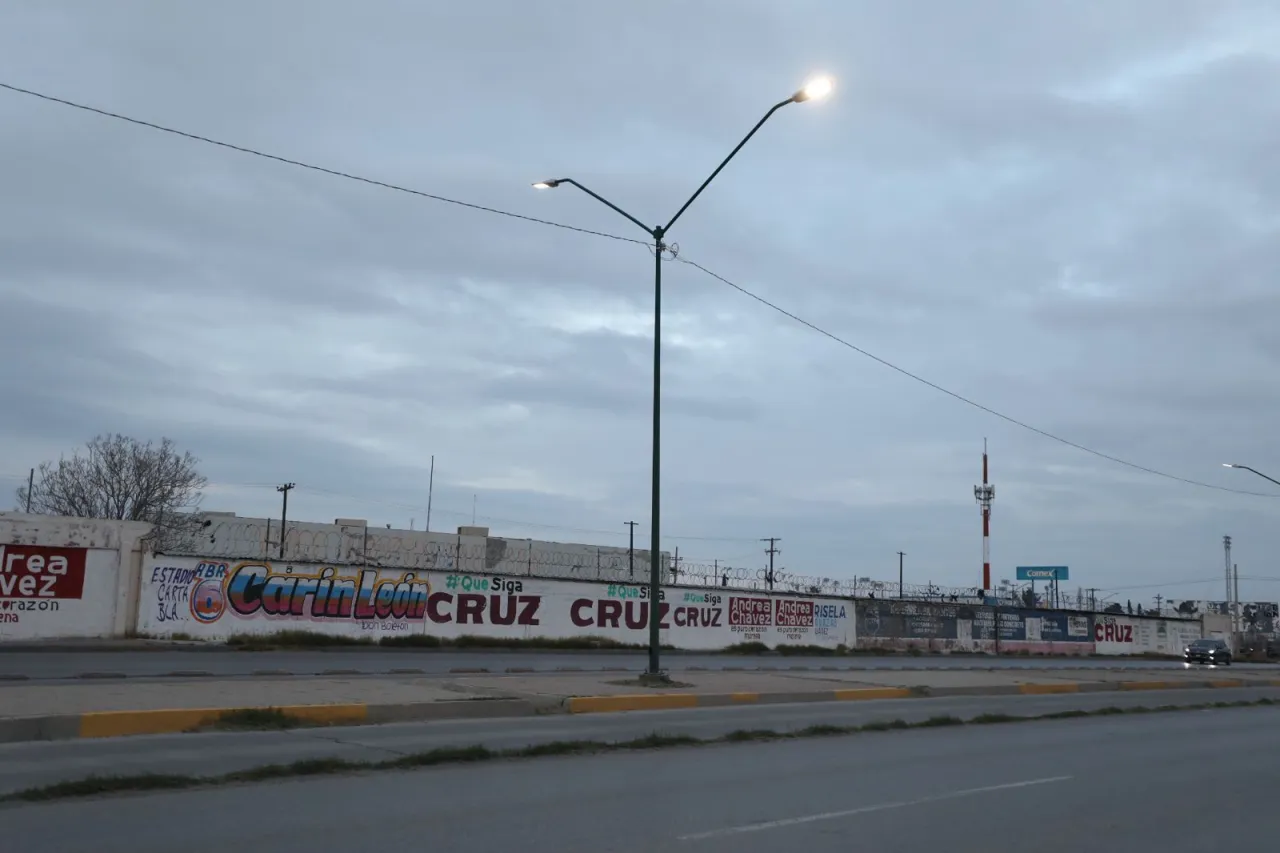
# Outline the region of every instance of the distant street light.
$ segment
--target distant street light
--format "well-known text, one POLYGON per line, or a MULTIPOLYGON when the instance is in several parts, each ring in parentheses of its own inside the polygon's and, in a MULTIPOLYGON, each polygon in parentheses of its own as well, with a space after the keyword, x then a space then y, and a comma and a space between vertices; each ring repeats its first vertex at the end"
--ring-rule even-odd
POLYGON ((1280 480, 1277 480, 1251 467, 1244 465, 1229 463, 1223 463, 1224 467, 1239 469, 1251 472, 1279 486, 1280 486, 1280 480))
POLYGON ((542 190, 555 188, 565 184, 572 185, 641 228, 652 238, 655 261, 654 292, 654 327, 651 485, 651 513, 649 603, 649 662, 646 674, 652 680, 664 680, 660 667, 659 603, 661 567, 660 562, 660 451, 661 325, 661 272, 662 254, 666 246, 664 238, 675 223, 715 178, 775 112, 789 104, 821 99, 832 91, 835 82, 829 77, 815 77, 787 99, 774 105, 766 113, 676 212, 665 225, 651 227, 613 203, 570 178, 547 179, 533 184, 534 188, 542 190))

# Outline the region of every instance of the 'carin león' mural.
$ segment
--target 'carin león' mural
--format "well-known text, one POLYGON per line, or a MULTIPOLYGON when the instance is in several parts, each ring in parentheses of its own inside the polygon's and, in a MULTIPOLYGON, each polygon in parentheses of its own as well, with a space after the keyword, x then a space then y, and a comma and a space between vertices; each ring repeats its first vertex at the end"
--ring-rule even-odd
POLYGON ((272 566, 260 563, 242 563, 233 570, 226 582, 226 597, 229 607, 240 616, 252 616, 260 611, 269 616, 286 616, 316 619, 404 619, 419 620, 424 617, 431 586, 415 572, 407 572, 391 578, 379 578, 380 571, 375 569, 361 570, 356 578, 339 577, 337 568, 328 567, 313 573, 288 567, 282 572, 275 571, 272 566))
POLYGON ((141 630, 163 632, 181 631, 199 636, 224 636, 234 633, 267 633, 285 628, 305 628, 335 633, 402 632, 425 619, 432 587, 424 571, 279 566, 257 560, 232 564, 219 561, 156 557, 143 573, 143 592, 139 618, 141 630))
POLYGON ((842 602, 821 602, 804 596, 757 594, 745 605, 720 590, 669 588, 660 590, 657 603, 649 601, 648 585, 567 581, 490 574, 275 563, 259 560, 228 563, 215 560, 156 556, 144 566, 138 629, 160 635, 184 634, 216 641, 238 634, 267 634, 282 630, 303 630, 373 639, 407 633, 452 638, 468 635, 517 639, 591 636, 638 644, 646 643, 650 608, 657 606, 662 641, 681 648, 718 649, 751 638, 768 644, 795 643, 834 646, 853 644, 852 611, 842 602))

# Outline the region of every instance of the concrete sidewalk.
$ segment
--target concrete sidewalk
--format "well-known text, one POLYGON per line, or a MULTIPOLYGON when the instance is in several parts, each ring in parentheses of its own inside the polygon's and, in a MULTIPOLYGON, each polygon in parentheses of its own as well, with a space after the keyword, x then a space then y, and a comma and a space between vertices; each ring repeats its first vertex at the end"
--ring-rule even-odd
POLYGON ((11 683, 0 687, 0 742, 182 732, 213 725, 222 711, 272 708, 314 724, 329 725, 724 706, 733 704, 871 700, 939 696, 1036 694, 1254 686, 1280 686, 1280 680, 1250 673, 1237 678, 1220 669, 1098 670, 844 670, 833 667, 773 672, 680 672, 672 685, 656 688, 638 687, 633 673, 577 673, 502 675, 403 676, 297 679, 208 679, 180 682, 117 681, 76 684, 11 683))

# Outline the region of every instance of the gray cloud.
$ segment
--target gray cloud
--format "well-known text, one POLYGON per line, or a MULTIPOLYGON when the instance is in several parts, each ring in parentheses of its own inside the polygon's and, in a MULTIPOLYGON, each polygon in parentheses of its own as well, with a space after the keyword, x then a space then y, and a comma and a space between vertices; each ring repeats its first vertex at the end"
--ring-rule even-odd
MULTIPOLYGON (((1229 459, 1280 472, 1272 428, 1280 411, 1280 306, 1275 287, 1280 180, 1275 151, 1280 19, 1272 3, 1135 0, 1092 7, 993 1, 848 4, 751 0, 618 4, 485 0, 458 7, 384 0, 360 5, 236 0, 219 4, 24 0, 0 11, 0 79, 219 138, 470 202, 643 240, 642 231, 569 187, 537 194, 529 181, 571 175, 650 222, 664 221, 762 113, 818 69, 839 76, 835 98, 781 111, 676 226, 680 253, 911 371, 1073 441, 1188 478, 1253 491, 1266 483, 1218 466, 1229 459)), ((502 534, 623 544, 628 519, 647 522, 652 259, 643 247, 507 218, 297 169, 0 92, 0 359, 0 483, 104 430, 171 436, 203 458, 214 487, 206 504, 247 514, 276 512, 275 480, 295 480, 298 517, 366 516, 376 523, 423 524, 429 458, 438 459, 433 527, 485 518, 502 534)), ((1001 577, 1021 562, 1068 562, 1082 585, 1107 588, 1218 577, 1221 534, 1232 533, 1243 574, 1274 574, 1280 502, 1194 488, 1113 465, 971 409, 808 331, 683 263, 665 264, 664 527, 685 556, 761 565, 760 536, 781 536, 787 567, 810 575, 892 577, 901 548, 914 578, 957 586, 976 583, 981 552, 972 490, 985 437, 998 489, 992 551, 1001 577)), ((1257 581, 1245 592, 1275 599, 1280 589, 1257 581)))

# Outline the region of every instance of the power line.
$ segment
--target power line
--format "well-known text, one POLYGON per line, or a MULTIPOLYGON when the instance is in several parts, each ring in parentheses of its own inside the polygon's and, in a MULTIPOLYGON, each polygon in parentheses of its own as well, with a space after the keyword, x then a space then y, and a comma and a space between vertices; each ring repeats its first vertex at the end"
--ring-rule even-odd
POLYGON ((1220 491, 1246 495, 1277 498, 1280 494, 1237 489, 1203 482, 1171 474, 1099 451, 1062 437, 989 407, 916 374, 866 350, 754 293, 696 262, 677 256, 677 260, 687 264, 801 325, 833 341, 902 375, 974 408, 1043 437, 1094 456, 1138 471, 1186 484, 1220 491))
POLYGON ((644 246, 649 246, 646 241, 588 229, 459 200, 293 159, 117 113, 6 83, 0 81, 0 88, 21 94, 173 135, 242 153, 333 176, 466 208, 576 232, 644 246))
MULTIPOLYGON (((975 401, 880 357, 758 295, 698 263, 675 254, 675 259, 696 269, 799 324, 906 377, 992 416, 1063 445, 1140 472, 1188 485, 1224 492, 1259 497, 1280 498, 1280 493, 1266 493, 1222 486, 1175 475, 1096 450, 1052 433, 975 401)), ((165 133, 329 175, 441 202, 529 222, 648 247, 648 242, 578 227, 450 198, 293 159, 166 126, 6 83, 0 81, 0 88, 24 95, 165 133)))

